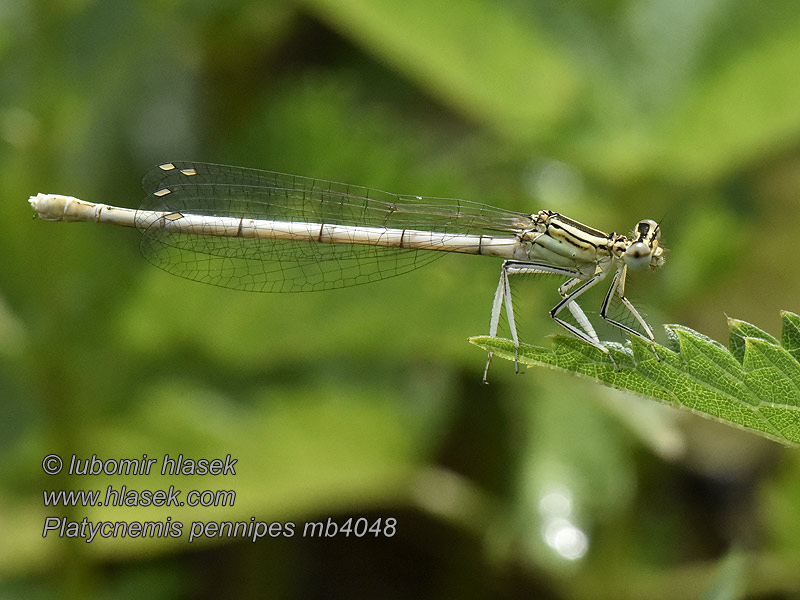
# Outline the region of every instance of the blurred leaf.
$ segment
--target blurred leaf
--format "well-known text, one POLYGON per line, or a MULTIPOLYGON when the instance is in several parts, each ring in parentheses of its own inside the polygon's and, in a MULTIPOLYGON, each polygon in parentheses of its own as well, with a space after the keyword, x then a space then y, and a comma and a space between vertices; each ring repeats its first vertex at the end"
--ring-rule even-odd
POLYGON ((725 60, 715 65, 707 65, 665 126, 668 157, 663 166, 670 168, 671 172, 682 172, 684 177, 706 180, 721 176, 768 147, 787 143, 800 129, 800 86, 785 84, 795 79, 800 56, 800 46, 796 43, 800 32, 800 16, 795 5, 773 6, 758 4, 752 12, 745 2, 740 9, 755 18, 759 12, 773 15, 776 21, 767 33, 749 44, 745 43, 725 55, 725 60))
MULTIPOLYGON (((679 325, 665 325, 670 341, 669 348, 656 344, 655 348, 661 360, 656 360, 648 344, 634 337, 630 347, 606 343, 622 370, 617 371, 602 352, 575 338, 556 336, 552 350, 523 344, 519 350, 519 361, 526 364, 554 367, 590 377, 602 383, 688 409, 701 415, 739 427, 789 445, 800 445, 800 364, 787 348, 756 327, 736 320, 730 320, 731 336, 737 340, 730 351, 721 344, 689 328, 679 325)), ((510 360, 515 360, 515 349, 512 341, 485 337, 476 337, 469 340, 480 347, 510 360)), ((784 330, 794 331, 800 317, 784 311, 784 330)))
POLYGON ((607 392, 588 381, 554 371, 527 379, 512 400, 527 434, 517 448, 518 476, 514 478, 515 488, 504 520, 494 533, 492 550, 502 557, 516 556, 532 562, 548 572, 556 574, 573 572, 577 560, 594 549, 592 536, 600 524, 616 518, 628 508, 635 497, 636 473, 629 433, 607 409, 606 403, 599 399, 596 391, 607 392), (589 397, 598 398, 598 402, 586 402, 589 397))
POLYGON ((795 451, 786 455, 781 463, 775 466, 775 470, 765 481, 758 494, 759 503, 757 519, 765 525, 765 538, 770 540, 771 546, 776 553, 792 557, 792 573, 797 574, 796 566, 800 563, 800 521, 797 508, 800 504, 800 457, 795 451))
POLYGON ((721 562, 709 588, 703 597, 703 600, 738 600, 745 597, 745 586, 747 571, 747 562, 745 556, 738 552, 732 552, 721 562))
POLYGON ((731 257, 740 256, 746 245, 746 238, 729 233, 742 227, 741 215, 737 215, 731 206, 717 197, 700 197, 679 214, 669 212, 662 221, 663 229, 669 232, 668 258, 670 267, 663 272, 662 300, 677 303, 688 301, 702 289, 713 290, 714 284, 724 279, 736 266, 731 257), (670 248, 680 248, 678 253, 669 252, 670 248))
POLYGON ((484 123, 509 138, 518 140, 541 139, 565 116, 565 107, 576 101, 579 86, 569 63, 532 15, 515 10, 513 3, 497 3, 478 0, 431 2, 416 0, 397 2, 390 0, 306 0, 317 15, 350 35, 463 114, 484 123))

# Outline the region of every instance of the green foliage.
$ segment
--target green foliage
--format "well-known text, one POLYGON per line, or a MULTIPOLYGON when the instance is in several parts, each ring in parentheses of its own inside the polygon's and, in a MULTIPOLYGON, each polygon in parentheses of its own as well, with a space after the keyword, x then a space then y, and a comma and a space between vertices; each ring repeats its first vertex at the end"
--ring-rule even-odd
POLYGON ((592 346, 572 337, 556 336, 552 349, 522 344, 517 355, 512 341, 485 337, 470 338, 471 342, 504 358, 531 365, 554 367, 592 378, 606 385, 661 401, 787 444, 800 445, 800 364, 798 360, 800 336, 800 316, 784 311, 782 315, 783 333, 781 342, 750 323, 729 318, 730 349, 686 326, 665 325, 669 341, 667 346, 655 345, 657 360, 648 344, 633 336, 628 347, 613 343, 606 344, 621 369, 617 371, 604 354, 592 346))
MULTIPOLYGON (((51 191, 134 208, 141 202, 140 175, 162 161, 188 159, 273 169, 406 193, 463 198, 518 210, 554 209, 601 229, 621 232, 641 218, 662 219, 669 263, 647 286, 632 280, 630 291, 656 322, 691 322, 721 340, 714 321, 724 308, 761 324, 781 305, 796 310, 800 273, 787 258, 796 243, 798 173, 800 14, 796 0, 676 2, 672 0, 440 0, 169 0, 71 0, 64 2, 5 2, 0 14, 0 187, 4 218, 0 220, 0 513, 0 596, 50 598, 183 597, 198 589, 243 596, 358 596, 475 597, 510 596, 609 599, 700 597, 713 581, 728 542, 754 549, 742 585, 757 598, 798 596, 800 455, 757 437, 622 395, 554 368, 521 378, 496 368, 491 386, 480 385, 482 360, 463 339, 486 323, 499 263, 474 257, 449 257, 405 277, 329 293, 259 296, 193 284, 149 267, 137 252, 138 232, 81 224, 44 223, 31 218, 28 195, 51 191), (241 505, 206 518, 282 520, 367 513, 403 513, 402 539, 384 543, 209 543, 201 551, 165 540, 81 542, 41 538, 42 488, 159 487, 163 480, 127 478, 53 480, 39 468, 46 453, 134 457, 181 450, 201 457, 236 452, 242 468, 234 481, 194 480, 192 486, 236 489, 241 505), (548 523, 563 533, 583 531, 590 546, 584 558, 569 560, 544 535, 548 523), (699 480, 720 493, 693 494, 699 480)), ((614 349, 630 368, 617 375, 589 351, 591 375, 632 381, 674 402, 672 385, 723 394, 717 406, 786 443, 793 437, 786 406, 754 403, 761 394, 795 393, 779 386, 800 344, 797 325, 786 321, 781 344, 740 322, 729 353, 679 327, 665 349, 661 367, 638 346, 614 349), (631 368, 634 357, 650 370, 651 380, 631 368)), ((555 345, 578 369, 588 350, 573 339, 555 345)), ((92 515, 113 520, 121 513, 106 506, 92 515)), ((529 300, 546 303, 546 289, 535 288, 529 300)), ((139 520, 164 514, 133 511, 139 520)))
POLYGON ((748 565, 746 556, 740 552, 734 551, 729 554, 720 564, 710 587, 703 596, 703 600, 738 600, 745 597, 745 585, 748 565))

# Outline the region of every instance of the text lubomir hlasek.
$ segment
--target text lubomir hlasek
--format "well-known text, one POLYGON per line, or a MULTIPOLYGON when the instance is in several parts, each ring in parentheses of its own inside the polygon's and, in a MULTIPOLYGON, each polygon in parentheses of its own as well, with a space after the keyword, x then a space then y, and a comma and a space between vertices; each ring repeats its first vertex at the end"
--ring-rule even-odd
POLYGON ((181 453, 175 457, 165 454, 162 459, 154 458, 148 458, 148 454, 143 454, 141 458, 105 459, 98 458, 94 453, 90 458, 80 458, 73 454, 70 460, 69 475, 148 475, 158 473, 158 469, 152 470, 155 465, 161 461, 160 474, 173 476, 178 475, 191 476, 216 475, 236 475, 235 466, 239 460, 228 454, 223 458, 210 459, 206 458, 195 459, 186 457, 181 453))

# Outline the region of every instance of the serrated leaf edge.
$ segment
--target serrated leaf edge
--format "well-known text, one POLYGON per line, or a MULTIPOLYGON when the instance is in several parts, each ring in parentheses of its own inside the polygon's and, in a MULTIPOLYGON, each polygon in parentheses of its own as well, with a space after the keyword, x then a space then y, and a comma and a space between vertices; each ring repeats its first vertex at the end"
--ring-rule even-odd
MULTIPOLYGON (((626 345, 608 343, 607 347, 633 360, 632 364, 626 364, 623 370, 635 374, 644 386, 651 389, 650 394, 627 387, 632 384, 607 371, 602 353, 596 349, 597 356, 591 360, 599 369, 565 367, 557 352, 561 348, 588 356, 583 350, 592 348, 587 344, 581 344, 581 350, 571 342, 581 342, 568 336, 555 336, 552 348, 521 344, 518 353, 492 344, 495 339, 484 336, 475 337, 468 340, 486 350, 495 351, 505 358, 516 356, 523 364, 553 368, 593 379, 606 385, 645 397, 649 397, 717 421, 790 445, 800 445, 800 440, 788 439, 760 409, 769 408, 800 413, 800 406, 779 404, 759 397, 749 382, 754 369, 748 367, 747 355, 760 345, 769 346, 785 354, 786 358, 800 364, 797 358, 774 337, 749 323, 728 317, 729 330, 742 329, 764 334, 762 336, 739 336, 745 345, 741 362, 729 348, 715 340, 683 325, 671 324, 664 326, 668 335, 675 343, 678 351, 656 344, 658 355, 664 354, 660 363, 651 362, 661 370, 671 369, 675 377, 690 377, 731 404, 739 406, 758 420, 764 428, 757 428, 695 408, 681 401, 678 394, 664 385, 651 369, 644 368, 641 359, 643 348, 637 348, 637 342, 649 352, 648 344, 635 338, 626 345), (749 403, 714 385, 691 370, 691 361, 686 355, 692 353, 689 344, 702 351, 703 342, 730 356, 731 364, 722 367, 713 354, 700 352, 700 356, 721 370, 724 377, 742 385, 754 402, 749 403), (553 356, 554 361, 540 360, 533 357, 544 353, 553 356), (735 365, 742 376, 739 380, 729 369, 735 365), (676 363, 678 359, 687 369, 682 371, 676 363)), ((783 310, 781 314, 785 326, 787 321, 800 333, 800 316, 783 310)), ((776 368, 800 392, 800 383, 778 364, 776 368)), ((513 341, 503 339, 512 349, 513 341)))

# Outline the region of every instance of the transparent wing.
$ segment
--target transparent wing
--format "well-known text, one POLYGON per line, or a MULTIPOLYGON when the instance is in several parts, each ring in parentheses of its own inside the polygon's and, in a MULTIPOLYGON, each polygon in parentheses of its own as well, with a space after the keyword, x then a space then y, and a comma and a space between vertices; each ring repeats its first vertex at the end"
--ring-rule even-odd
MULTIPOLYGON (((529 215, 456 199, 442 199, 400 195, 317 179, 238 167, 189 162, 173 162, 153 168, 143 178, 143 188, 148 194, 139 210, 189 213, 201 215, 297 222, 411 229, 449 233, 484 234, 513 233, 531 223, 529 215), (159 195, 166 188, 171 193, 159 195)), ((188 279, 241 290, 268 292, 314 291, 363 284, 408 272, 441 257, 441 252, 345 244, 328 244, 288 240, 266 240, 169 232, 161 227, 151 227, 152 221, 142 214, 136 223, 143 235, 141 250, 147 260, 166 271, 188 279)))

